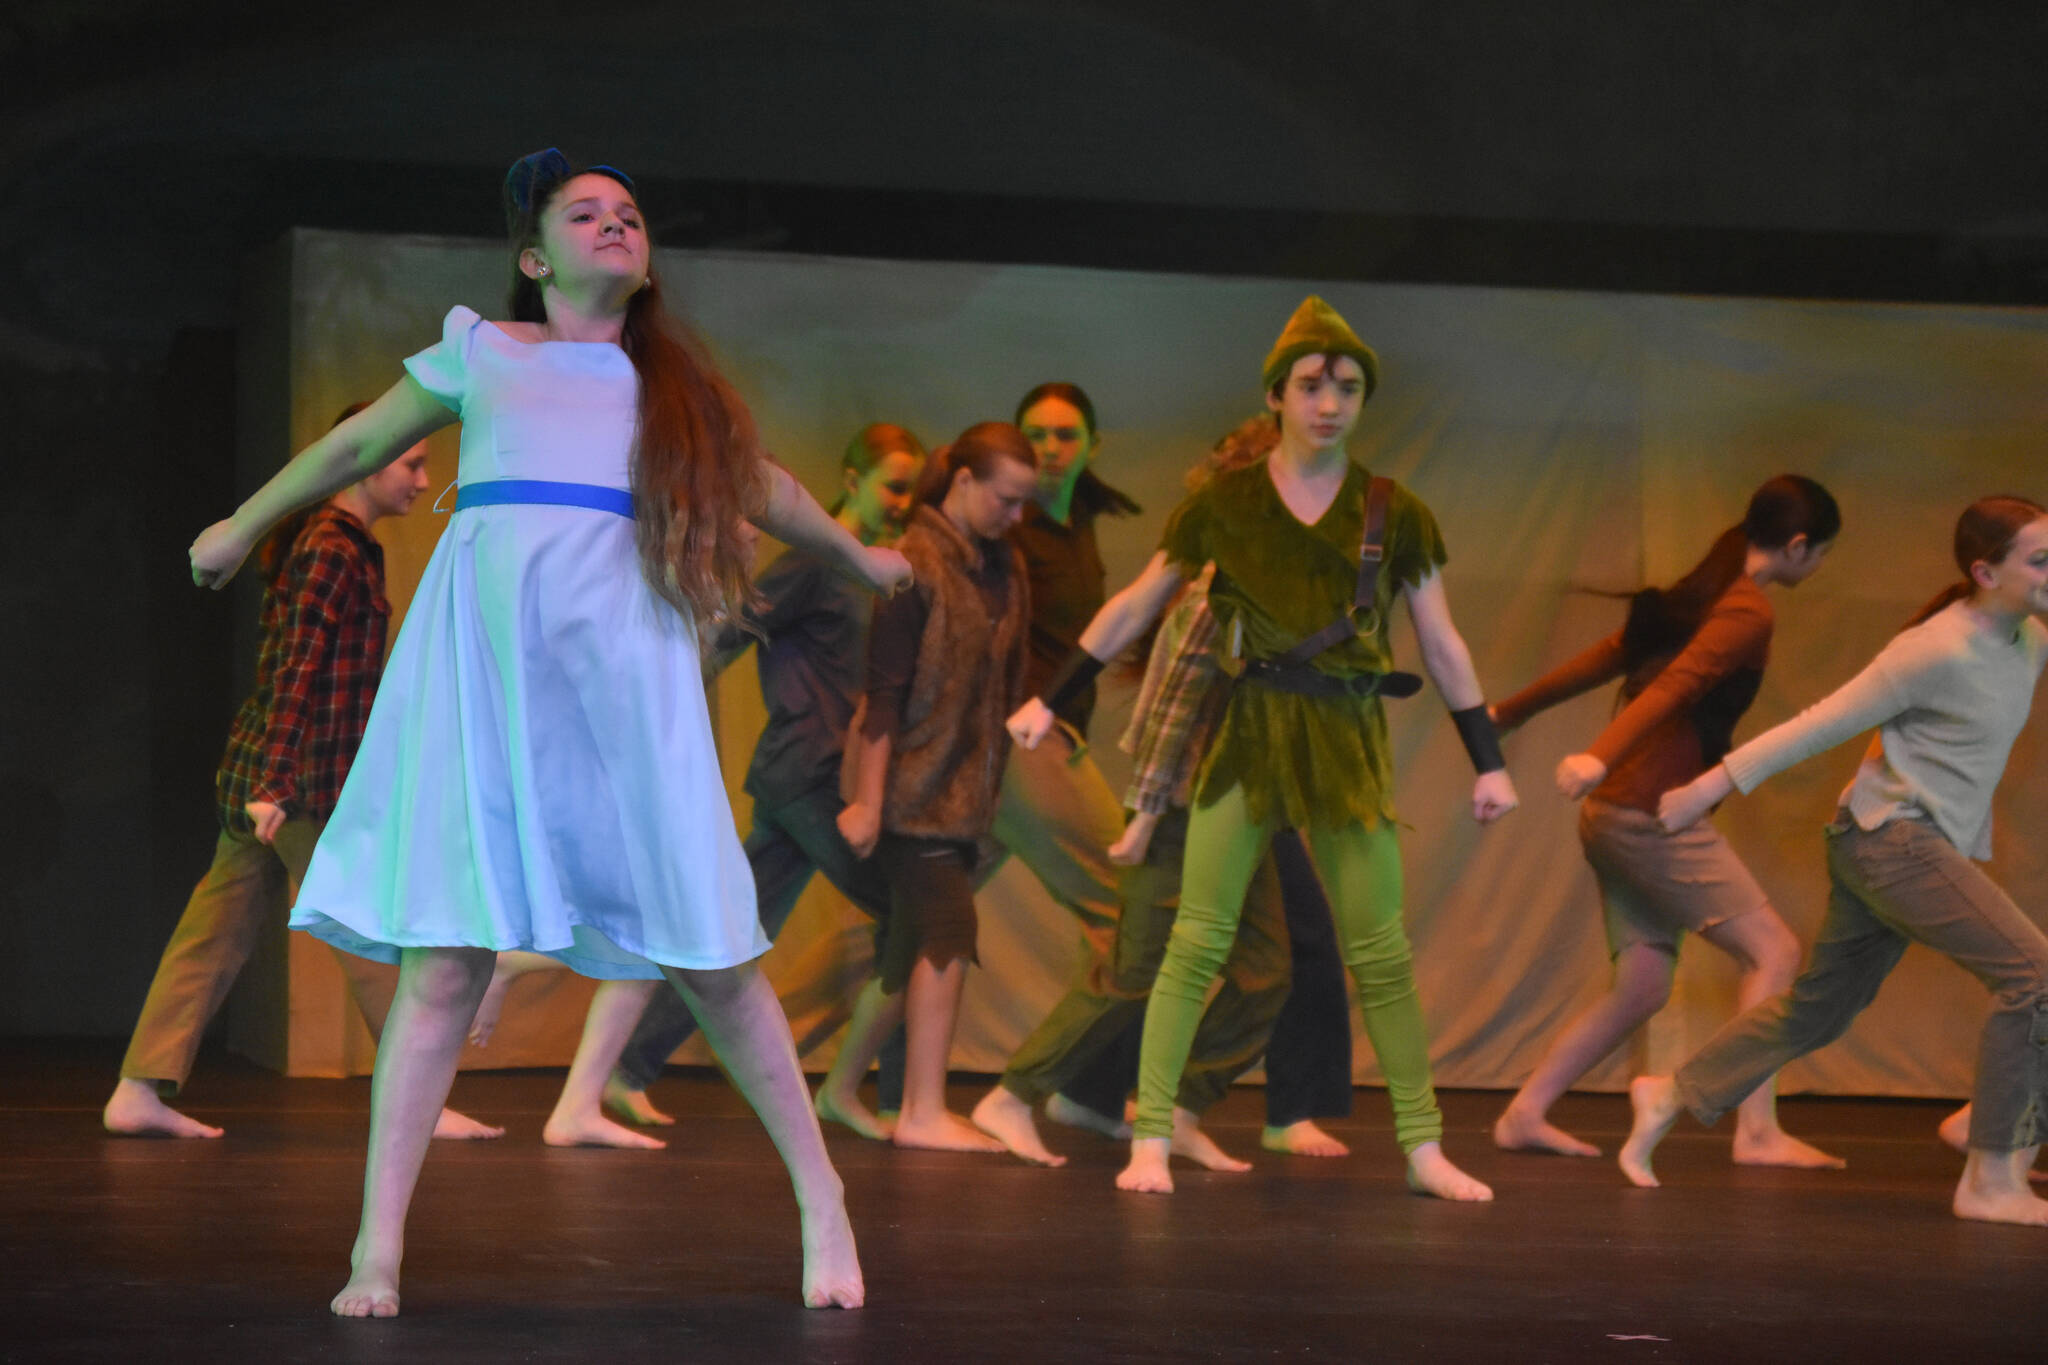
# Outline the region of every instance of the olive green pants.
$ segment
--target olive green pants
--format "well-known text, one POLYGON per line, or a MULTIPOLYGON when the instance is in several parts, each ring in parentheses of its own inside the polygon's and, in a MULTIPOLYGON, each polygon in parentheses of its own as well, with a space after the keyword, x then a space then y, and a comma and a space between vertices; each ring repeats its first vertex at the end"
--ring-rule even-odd
MULTIPOLYGON (((1426 1032, 1414 982, 1411 953, 1402 918, 1403 880, 1397 835, 1391 825, 1354 822, 1338 830, 1304 830, 1311 856, 1332 904, 1341 957, 1353 978, 1367 1033, 1386 1078, 1399 1143, 1405 1152, 1441 1137, 1442 1123, 1431 1081, 1426 1032)), ((1208 993, 1233 945, 1248 889, 1278 826, 1254 823, 1238 787, 1190 815, 1179 909, 1145 1015, 1135 1136, 1166 1139, 1172 1133, 1172 1108, 1208 993)))

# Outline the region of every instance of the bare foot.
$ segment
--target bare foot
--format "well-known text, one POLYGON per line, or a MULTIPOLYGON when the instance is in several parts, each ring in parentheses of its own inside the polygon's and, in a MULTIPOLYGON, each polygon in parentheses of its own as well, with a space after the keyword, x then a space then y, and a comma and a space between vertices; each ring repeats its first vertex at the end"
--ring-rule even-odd
POLYGON ((1116 1187, 1127 1191, 1170 1194, 1175 1190, 1169 1167, 1170 1139, 1154 1138, 1133 1138, 1129 1162, 1116 1178, 1116 1187))
POLYGON ((450 1108, 443 1108, 438 1115, 432 1137, 437 1140, 470 1141, 501 1139, 505 1131, 503 1127, 485 1124, 450 1108))
POLYGON ((828 1084, 820 1087, 814 1099, 814 1108, 820 1119, 844 1125, 862 1137, 874 1141, 889 1141, 896 1127, 895 1120, 882 1118, 867 1109, 854 1094, 838 1092, 828 1084))
POLYGON ((1964 1171, 1951 1202, 1956 1217, 1972 1220, 2040 1226, 2048 1226, 2048 1202, 2031 1193, 2027 1175, 2038 1149, 2029 1148, 2011 1152, 1992 1152, 1979 1149, 1970 1149, 1964 1171))
POLYGON ((1234 1158, 1225 1152, 1199 1127, 1199 1115, 1176 1106, 1173 1115, 1173 1134, 1170 1140, 1169 1155, 1184 1157, 1211 1171, 1238 1173, 1251 1170, 1251 1163, 1234 1158))
POLYGON ((1455 1202, 1489 1202, 1494 1196, 1490 1187, 1459 1169, 1443 1154, 1439 1143, 1432 1141, 1421 1145, 1408 1155, 1406 1176, 1409 1187, 1417 1193, 1455 1202))
POLYGON ((1622 1171, 1633 1184, 1646 1189, 1660 1185, 1652 1170, 1651 1160, 1656 1147, 1668 1133, 1682 1110, 1673 1079, 1667 1076, 1640 1076, 1631 1081, 1630 1096, 1633 1117, 1631 1133, 1621 1149, 1618 1159, 1622 1171))
POLYGON ((803 1302, 810 1308, 859 1308, 864 1302, 864 1284, 850 1222, 845 1212, 843 1198, 833 1200, 829 1207, 802 1211, 804 1259, 803 1302))
POLYGON ((1493 1139, 1497 1147, 1505 1150, 1546 1152, 1558 1155, 1578 1157, 1599 1157, 1602 1153, 1598 1147, 1578 1139, 1547 1121, 1542 1114, 1530 1114, 1519 1110, 1512 1103, 1496 1121, 1493 1130, 1493 1139))
POLYGON ((1938 1134, 1941 1140, 1959 1153, 1967 1154, 1969 1150, 1968 1143, 1972 1111, 1972 1104, 1966 1104, 1945 1118, 1938 1127, 1938 1134))
POLYGON ((998 1153, 1008 1150, 1003 1142, 982 1132, 966 1119, 949 1111, 940 1111, 936 1115, 898 1118, 890 1139, 898 1148, 998 1153))
POLYGON ((970 1115, 971 1121, 976 1128, 1001 1142, 1005 1148, 1029 1163, 1049 1167, 1064 1166, 1066 1158, 1052 1152, 1044 1144, 1036 1128, 1031 1105, 998 1084, 979 1101, 970 1115))
POLYGON ((653 1106, 644 1091, 631 1088, 615 1074, 604 1085, 601 1103, 627 1121, 642 1126, 673 1126, 677 1120, 653 1106))
POLYGON ((634 1150, 661 1150, 667 1146, 664 1141, 629 1129, 598 1114, 566 1115, 559 1112, 551 1114, 543 1130, 543 1143, 556 1147, 596 1146, 634 1150))
POLYGON ((165 1104, 151 1081, 122 1078, 102 1112, 103 1127, 111 1134, 127 1136, 158 1136, 180 1138, 219 1139, 225 1130, 193 1120, 165 1104))
POLYGON ((1735 1164, 1813 1169, 1844 1169, 1847 1161, 1820 1150, 1775 1127, 1760 1135, 1748 1135, 1738 1129, 1734 1140, 1732 1158, 1735 1164))
POLYGON ((331 1312, 337 1316, 352 1318, 392 1318, 399 1314, 398 1276, 395 1267, 389 1270, 379 1265, 365 1264, 356 1267, 344 1288, 330 1303, 331 1312))
POLYGON ((1114 1120, 1055 1092, 1045 1104, 1045 1115, 1051 1121, 1084 1130, 1115 1141, 1126 1141, 1131 1138, 1130 1111, 1128 1107, 1123 1121, 1114 1120))
POLYGON ((1284 1126, 1264 1126, 1260 1145, 1267 1150, 1285 1154, 1323 1158, 1341 1158, 1351 1154, 1348 1146, 1322 1129, 1313 1120, 1306 1119, 1284 1126))

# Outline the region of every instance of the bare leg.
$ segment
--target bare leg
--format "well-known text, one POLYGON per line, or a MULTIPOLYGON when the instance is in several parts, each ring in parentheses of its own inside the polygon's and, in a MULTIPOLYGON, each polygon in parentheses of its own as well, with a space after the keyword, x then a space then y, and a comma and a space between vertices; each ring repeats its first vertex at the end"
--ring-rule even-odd
POLYGON ((1424 1142, 1408 1154, 1406 1178, 1410 1188, 1417 1193, 1456 1202, 1486 1202, 1494 1199, 1491 1188, 1458 1168, 1443 1154, 1439 1142, 1424 1142))
POLYGON ((999 1141, 1010 1151, 1031 1164, 1049 1167, 1065 1165, 1066 1158, 1047 1149, 1038 1132, 1031 1105, 998 1083, 977 1104, 969 1117, 976 1128, 999 1141))
POLYGON ((1220 1148, 1199 1126, 1199 1115, 1177 1105, 1173 1114, 1174 1131, 1169 1143, 1169 1155, 1191 1159, 1204 1168, 1212 1171, 1236 1173, 1251 1170, 1251 1163, 1234 1158, 1220 1148))
POLYGON ((1639 1076, 1631 1082, 1632 1129, 1619 1154, 1619 1165, 1629 1180, 1638 1187, 1653 1188, 1660 1185, 1651 1168, 1654 1150, 1667 1134, 1682 1110, 1673 1078, 1668 1076, 1639 1076))
MULTIPOLYGON (((1738 1011, 1745 1011, 1788 990, 1800 968, 1799 942, 1772 909, 1766 908, 1703 930, 1703 936, 1735 958, 1742 969, 1738 989, 1738 1011)), ((1731 1158, 1738 1164, 1818 1169, 1841 1169, 1846 1162, 1786 1133, 1778 1122, 1775 1106, 1775 1074, 1759 1086, 1739 1104, 1731 1158)))
POLYGON ((2033 1194, 2028 1175, 2040 1148, 2032 1147, 1997 1153, 1972 1147, 1967 1156, 1964 1171, 1953 1198, 1952 1207, 1957 1218, 2048 1227, 2048 1202, 2033 1194))
POLYGON ((333 1313, 347 1317, 393 1317, 399 1309, 398 1285, 406 1215, 437 1114, 446 1100, 470 1022, 489 980, 493 955, 485 948, 405 948, 397 994, 384 1030, 373 1079, 372 1108, 361 1225, 351 1257, 352 1277, 331 1303, 333 1313))
POLYGON ((889 1141, 895 1123, 877 1117, 859 1100, 858 1089, 884 1042, 904 1019, 905 993, 886 994, 879 979, 871 979, 858 997, 840 1050, 815 1097, 815 1112, 819 1118, 845 1125, 861 1136, 876 1141, 889 1141))
POLYGON ((160 1136, 178 1138, 218 1139, 225 1130, 192 1119, 164 1103, 153 1081, 122 1077, 102 1111, 103 1127, 111 1134, 127 1136, 160 1136))
POLYGON ((556 1104, 543 1129, 543 1141, 551 1146, 601 1146, 645 1150, 664 1149, 665 1142, 633 1131, 605 1117, 601 1111, 604 1087, 654 991, 667 988, 661 981, 615 980, 600 984, 588 1008, 584 1030, 556 1104))
POLYGON ((1006 1149, 1002 1142, 978 1130, 969 1120, 946 1109, 945 1089, 946 1067, 966 974, 966 960, 956 958, 941 968, 921 956, 913 966, 906 991, 905 1019, 907 1046, 903 1105, 891 1139, 899 1147, 999 1153, 1006 1149))
POLYGON ((1305 1119, 1283 1126, 1266 1125, 1262 1130, 1261 1145, 1264 1149, 1285 1154, 1323 1158, 1341 1158, 1351 1154, 1348 1146, 1324 1130, 1312 1119, 1305 1119))
POLYGON ((752 1106, 785 1161, 800 1209, 804 1255, 802 1298, 807 1307, 859 1308, 864 1300, 864 1287, 851 1226, 845 1211, 843 1185, 829 1159, 782 1008, 772 987, 753 962, 712 972, 663 969, 685 997, 730 1078, 752 1106))
POLYGON ((1669 954, 1647 944, 1631 943, 1615 954, 1610 990, 1573 1019, 1558 1036, 1494 1125, 1493 1140, 1502 1149, 1545 1152, 1569 1156, 1598 1157, 1599 1149, 1550 1124, 1546 1112, 1566 1090, 1655 1013, 1667 1000, 1675 963, 1669 954))
POLYGON ((566 970, 565 964, 546 955, 524 950, 509 950, 497 954, 491 978, 469 1030, 469 1041, 477 1047, 486 1047, 501 1015, 505 998, 512 982, 521 976, 533 971, 566 970))

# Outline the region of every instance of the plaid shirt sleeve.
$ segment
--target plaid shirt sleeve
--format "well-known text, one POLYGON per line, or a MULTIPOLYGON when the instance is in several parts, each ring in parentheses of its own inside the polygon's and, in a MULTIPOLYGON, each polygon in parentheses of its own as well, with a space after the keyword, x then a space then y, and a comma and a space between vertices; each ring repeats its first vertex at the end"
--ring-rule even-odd
POLYGON ((375 675, 383 666, 380 641, 369 641, 356 601, 369 587, 360 549, 341 534, 312 534, 293 547, 291 586, 270 652, 270 705, 252 762, 248 800, 267 800, 281 806, 333 806, 334 790, 303 791, 306 785, 340 789, 340 775, 325 770, 354 755, 354 740, 360 733, 360 719, 341 715, 356 709, 364 671, 369 671, 369 690, 375 693, 375 675), (352 729, 345 757, 329 751, 343 729, 352 729), (320 771, 301 775, 301 763, 309 763, 320 771))
POLYGON ((1225 691, 1213 652, 1218 628, 1205 593, 1198 584, 1173 612, 1153 648, 1132 722, 1120 745, 1134 757, 1132 777, 1125 794, 1125 805, 1138 812, 1157 813, 1189 804, 1195 778, 1219 723, 1225 691))

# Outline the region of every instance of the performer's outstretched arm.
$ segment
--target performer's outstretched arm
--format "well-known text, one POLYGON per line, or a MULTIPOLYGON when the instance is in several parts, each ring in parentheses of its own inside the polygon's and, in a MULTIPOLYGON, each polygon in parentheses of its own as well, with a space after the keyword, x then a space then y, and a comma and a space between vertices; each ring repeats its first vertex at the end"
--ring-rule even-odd
POLYGON ((806 550, 840 567, 850 577, 885 596, 910 583, 911 571, 908 563, 896 550, 862 545, 859 539, 823 509, 784 467, 769 460, 769 499, 756 521, 757 526, 794 547, 806 550))
MULTIPOLYGON (((1083 683, 1106 663, 1134 643, 1160 614, 1186 579, 1163 551, 1155 554, 1137 579, 1109 599, 1081 633, 1078 652, 1061 671, 1060 679, 1074 678, 1083 683)), ((1027 700, 1007 721, 1011 737, 1024 748, 1033 749, 1051 728, 1056 717, 1046 698, 1034 697, 1027 700)))
POLYGON ((291 512, 320 501, 381 470, 428 435, 456 420, 456 415, 408 374, 362 411, 346 419, 311 443, 260 487, 230 517, 205 529, 190 547, 191 566, 195 585, 218 589, 230 581, 247 556, 272 526, 291 512))

